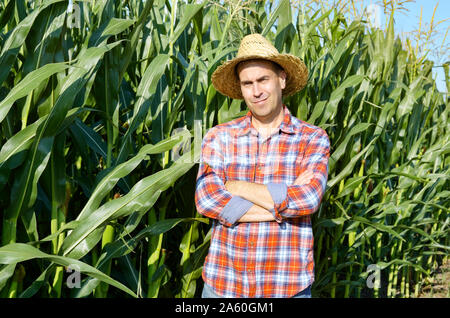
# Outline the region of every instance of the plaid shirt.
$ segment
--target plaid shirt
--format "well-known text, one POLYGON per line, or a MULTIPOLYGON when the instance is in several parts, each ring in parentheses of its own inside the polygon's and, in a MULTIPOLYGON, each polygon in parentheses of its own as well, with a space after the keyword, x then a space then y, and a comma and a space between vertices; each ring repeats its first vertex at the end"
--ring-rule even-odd
POLYGON ((208 131, 202 142, 202 151, 196 186, 195 201, 199 213, 213 219, 211 243, 205 262, 202 275, 206 284, 210 285, 217 294, 223 297, 291 297, 311 285, 314 280, 313 237, 310 215, 317 210, 326 187, 327 179, 329 151, 329 138, 324 130, 293 117, 284 105, 284 118, 279 130, 264 139, 251 124, 251 111, 245 116, 214 127, 208 131), (272 212, 277 222, 238 223, 237 221, 254 204, 227 191, 224 184, 228 180, 240 180, 267 185, 269 191, 275 204, 272 212), (314 170, 314 176, 309 184, 301 185, 293 184, 298 175, 305 170, 314 170))

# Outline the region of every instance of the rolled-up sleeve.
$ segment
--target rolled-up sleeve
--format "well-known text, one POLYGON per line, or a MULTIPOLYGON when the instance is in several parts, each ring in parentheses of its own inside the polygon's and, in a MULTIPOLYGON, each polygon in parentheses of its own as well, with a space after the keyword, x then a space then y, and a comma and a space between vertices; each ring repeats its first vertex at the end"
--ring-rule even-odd
POLYGON ((197 211, 204 216, 215 219, 226 226, 233 226, 249 209, 254 204, 238 196, 233 196, 230 192, 226 190, 225 183, 226 179, 225 172, 223 150, 222 143, 217 133, 216 129, 213 128, 207 133, 202 142, 202 151, 196 185, 195 200, 197 211))
POLYGON ((272 211, 276 220, 281 223, 282 219, 299 217, 312 214, 318 209, 323 196, 325 192, 328 176, 328 162, 330 150, 330 144, 328 136, 324 130, 320 129, 311 139, 306 148, 302 162, 300 173, 308 170, 313 172, 313 176, 310 183, 302 185, 288 185, 285 183, 268 183, 267 187, 271 195, 274 202, 274 207, 272 211))

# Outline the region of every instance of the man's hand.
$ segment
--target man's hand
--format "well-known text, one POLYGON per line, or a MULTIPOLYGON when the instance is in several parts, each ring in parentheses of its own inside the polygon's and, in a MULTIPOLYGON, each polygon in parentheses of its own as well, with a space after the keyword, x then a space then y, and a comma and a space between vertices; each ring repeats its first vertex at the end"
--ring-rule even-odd
POLYGON ((310 183, 314 175, 312 171, 308 170, 306 170, 300 174, 294 182, 294 185, 302 185, 310 183))
POLYGON ((226 187, 227 191, 234 195, 238 195, 239 193, 239 186, 241 181, 237 180, 227 180, 225 184, 225 189, 226 187))

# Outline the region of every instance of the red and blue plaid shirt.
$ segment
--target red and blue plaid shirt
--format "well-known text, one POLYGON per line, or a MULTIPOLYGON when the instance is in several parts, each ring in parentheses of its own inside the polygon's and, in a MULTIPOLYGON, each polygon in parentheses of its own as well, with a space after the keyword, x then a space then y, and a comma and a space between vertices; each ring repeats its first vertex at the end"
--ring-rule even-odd
POLYGON ((213 219, 211 242, 204 266, 202 275, 205 283, 211 286, 216 293, 223 297, 291 297, 311 285, 314 280, 313 237, 310 215, 317 210, 326 188, 330 145, 328 136, 324 130, 293 117, 284 105, 284 119, 277 131, 268 137, 263 138, 252 125, 250 111, 245 116, 214 127, 208 131, 202 142, 202 151, 196 186, 195 201, 199 213, 213 219), (240 180, 267 185, 269 191, 275 204, 272 212, 277 222, 238 223, 237 221, 254 204, 227 191, 224 184, 228 180, 240 180), (293 184, 298 175, 306 170, 313 170, 314 176, 309 184, 299 185, 293 184))

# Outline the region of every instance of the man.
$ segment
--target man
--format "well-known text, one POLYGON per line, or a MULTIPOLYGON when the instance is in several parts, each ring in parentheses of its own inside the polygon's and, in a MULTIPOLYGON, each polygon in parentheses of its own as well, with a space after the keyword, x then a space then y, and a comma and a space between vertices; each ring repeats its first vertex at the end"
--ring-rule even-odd
POLYGON ((202 275, 205 283, 202 297, 311 297, 310 287, 314 279, 313 240, 310 215, 317 210, 326 188, 329 152, 329 140, 326 131, 293 117, 282 101, 282 97, 293 94, 305 86, 308 73, 304 64, 299 58, 289 54, 280 54, 272 44, 258 33, 243 37, 236 58, 219 66, 212 76, 212 82, 216 90, 229 97, 244 100, 249 109, 248 115, 211 128, 203 139, 201 159, 198 174, 195 198, 198 212, 212 219, 211 245, 204 266, 202 275))

